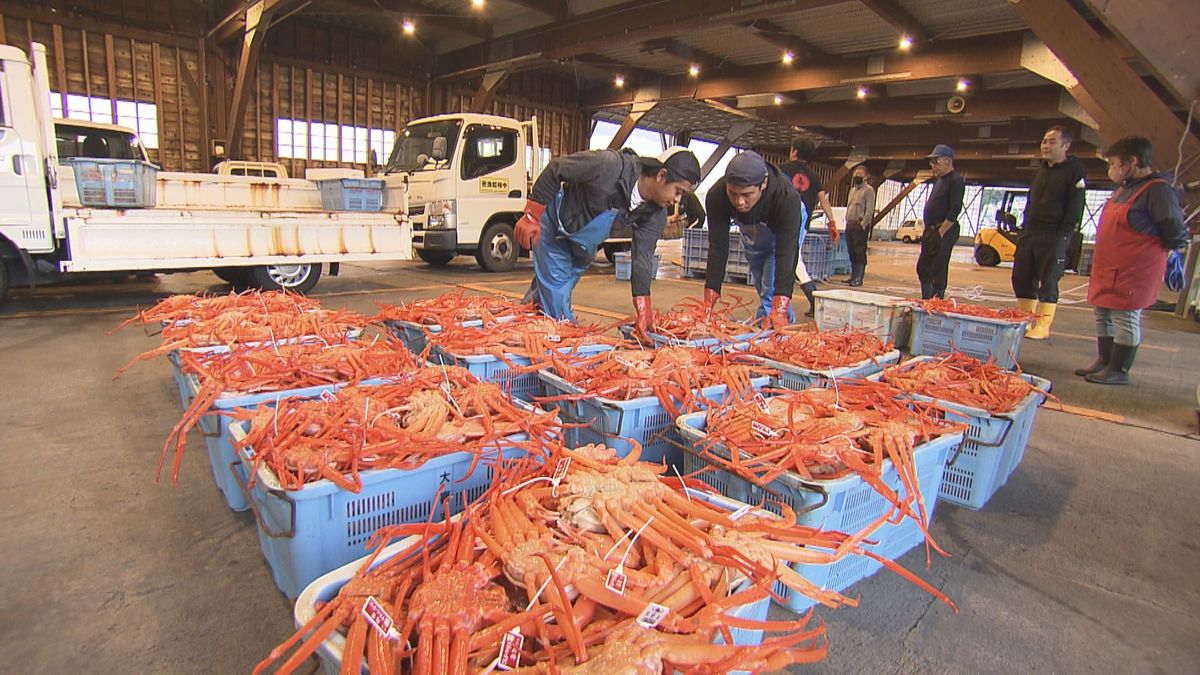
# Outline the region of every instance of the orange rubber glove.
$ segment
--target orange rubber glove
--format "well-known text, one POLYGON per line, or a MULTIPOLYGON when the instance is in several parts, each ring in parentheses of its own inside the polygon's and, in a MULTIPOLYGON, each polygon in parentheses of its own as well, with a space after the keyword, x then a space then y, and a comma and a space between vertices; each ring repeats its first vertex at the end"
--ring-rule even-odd
POLYGON ((545 210, 546 206, 531 200, 527 200, 523 216, 515 226, 514 235, 518 243, 527 250, 532 250, 537 244, 540 238, 540 232, 541 228, 540 221, 545 210))
POLYGON ((791 301, 790 297, 777 295, 773 297, 770 311, 767 316, 764 327, 774 330, 782 330, 790 324, 788 313, 791 301))
POLYGON ((646 296, 634 296, 633 301, 635 312, 634 335, 642 344, 648 346, 654 344, 649 336, 649 332, 653 328, 651 296, 646 296))

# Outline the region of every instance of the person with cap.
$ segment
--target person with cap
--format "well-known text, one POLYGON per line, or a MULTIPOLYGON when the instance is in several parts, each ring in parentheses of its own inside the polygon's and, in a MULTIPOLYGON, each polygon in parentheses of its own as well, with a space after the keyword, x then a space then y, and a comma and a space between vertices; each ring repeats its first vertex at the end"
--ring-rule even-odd
POLYGON ((922 299, 944 298, 948 280, 948 271, 951 255, 960 235, 958 218, 962 210, 965 188, 964 178, 953 168, 954 151, 950 146, 938 143, 928 158, 931 169, 937 180, 927 198, 923 214, 925 227, 916 269, 921 285, 922 299))
MULTIPOLYGON (((793 186, 800 194, 804 208, 810 219, 819 205, 825 215, 825 220, 830 236, 830 244, 836 246, 840 237, 837 222, 820 178, 808 164, 816 149, 816 145, 810 138, 802 137, 793 141, 789 156, 789 160, 778 167, 791 181, 793 186)), ((809 309, 805 316, 812 317, 815 312, 815 302, 814 295, 816 285, 809 275, 801 253, 804 238, 807 232, 808 220, 801 224, 800 243, 795 267, 796 276, 809 303, 809 309)))
POLYGON ((1037 317, 1026 330, 1026 337, 1033 339, 1047 339, 1056 312, 1059 282, 1064 272, 1066 254, 1071 235, 1080 227, 1085 206, 1086 186, 1086 170, 1077 158, 1068 154, 1073 137, 1070 130, 1056 124, 1046 131, 1040 145, 1042 158, 1031 184, 1024 216, 1024 224, 1017 241, 1011 280, 1018 308, 1037 317))
POLYGON ((741 152, 728 163, 725 176, 717 181, 708 192, 706 202, 709 224, 709 245, 704 296, 704 304, 711 309, 719 299, 728 259, 731 222, 737 223, 749 266, 750 277, 761 299, 756 315, 769 328, 780 329, 794 320, 791 301, 795 278, 795 264, 802 224, 808 219, 803 202, 788 176, 753 152, 741 152))
POLYGON ((535 276, 525 297, 554 319, 575 321, 571 304, 574 287, 592 262, 599 246, 608 238, 615 225, 632 228, 631 285, 635 315, 635 333, 645 340, 651 325, 650 287, 653 277, 653 255, 666 223, 666 209, 700 181, 700 164, 694 155, 682 147, 671 147, 656 158, 641 158, 630 150, 602 150, 578 152, 551 160, 537 179, 525 206, 524 215, 516 225, 515 236, 519 244, 532 252, 535 276))
POLYGON ((864 280, 867 258, 868 238, 875 212, 876 193, 874 188, 867 180, 867 168, 863 165, 859 165, 854 170, 852 177, 852 186, 847 199, 846 226, 847 249, 851 265, 851 277, 844 282, 854 287, 862 286, 864 280))

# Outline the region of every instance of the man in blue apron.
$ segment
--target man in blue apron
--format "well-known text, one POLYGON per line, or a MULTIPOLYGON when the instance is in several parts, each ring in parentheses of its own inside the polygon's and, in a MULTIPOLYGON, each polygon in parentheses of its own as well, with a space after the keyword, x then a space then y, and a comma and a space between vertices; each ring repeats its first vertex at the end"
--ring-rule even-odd
POLYGON ((768 328, 780 329, 794 320, 791 302, 795 278, 795 264, 803 224, 807 219, 801 197, 787 176, 756 153, 743 151, 727 164, 726 174, 708 192, 706 202, 709 224, 709 243, 704 300, 709 307, 714 307, 719 297, 728 259, 731 221, 738 225, 749 268, 751 280, 760 297, 760 306, 756 314, 768 328))
POLYGON ((531 251, 535 273, 525 300, 536 302, 544 313, 559 320, 575 320, 570 298, 579 279, 591 264, 598 248, 615 228, 632 228, 631 285, 635 315, 635 331, 643 340, 651 326, 650 284, 653 278, 653 255, 666 223, 666 209, 700 180, 700 165, 694 155, 682 147, 672 147, 657 158, 641 158, 629 150, 620 151, 604 150, 579 152, 552 160, 540 174, 526 203, 524 217, 516 224, 515 233, 518 243, 531 251))

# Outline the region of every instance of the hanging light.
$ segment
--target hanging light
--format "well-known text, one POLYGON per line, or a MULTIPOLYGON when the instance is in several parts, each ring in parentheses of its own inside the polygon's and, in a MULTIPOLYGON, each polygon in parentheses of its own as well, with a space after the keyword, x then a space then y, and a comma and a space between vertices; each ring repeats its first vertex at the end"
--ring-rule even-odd
POLYGON ((967 79, 960 78, 956 84, 956 90, 959 92, 965 92, 970 88, 970 83, 967 79))
POLYGON ((858 86, 856 93, 856 97, 859 99, 865 99, 869 93, 867 88, 863 86, 858 86))
POLYGON ((782 55, 782 62, 786 65, 791 65, 795 58, 795 54, 790 50, 785 50, 782 55))
POLYGON ((402 30, 405 35, 413 35, 415 32, 415 23, 411 18, 406 18, 402 20, 402 30))
POLYGON ((697 77, 700 73, 700 67, 696 64, 690 64, 688 72, 691 77, 697 77))
POLYGON ((906 35, 902 35, 899 41, 899 49, 906 51, 910 49, 913 44, 913 40, 910 36, 906 35))
POLYGON ((479 9, 483 8, 486 0, 472 0, 471 3, 474 8, 479 9))
POLYGON ((622 75, 617 74, 614 79, 614 83, 617 88, 623 88, 625 84, 625 79, 622 75))
POLYGON ((783 102, 783 97, 780 95, 775 95, 773 99, 774 104, 777 105, 781 105, 783 102))

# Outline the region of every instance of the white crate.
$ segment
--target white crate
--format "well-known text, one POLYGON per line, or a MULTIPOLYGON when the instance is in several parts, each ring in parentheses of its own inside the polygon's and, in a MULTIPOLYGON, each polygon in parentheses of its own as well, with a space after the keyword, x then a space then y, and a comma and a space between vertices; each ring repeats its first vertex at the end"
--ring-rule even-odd
POLYGON ((847 327, 868 330, 883 339, 890 340, 895 348, 902 349, 907 347, 911 330, 911 308, 904 298, 852 290, 828 290, 814 292, 816 322, 820 330, 835 330, 847 327))

